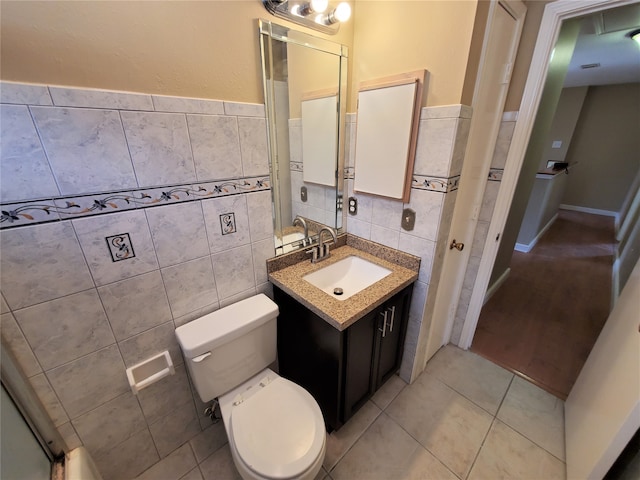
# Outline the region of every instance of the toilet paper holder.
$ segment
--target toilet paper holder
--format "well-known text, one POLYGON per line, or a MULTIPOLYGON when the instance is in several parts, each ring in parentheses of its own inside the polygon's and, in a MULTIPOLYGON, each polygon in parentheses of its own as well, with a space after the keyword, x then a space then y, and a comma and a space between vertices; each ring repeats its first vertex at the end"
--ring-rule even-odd
POLYGON ((139 391, 169 375, 175 374, 175 369, 168 350, 163 352, 126 369, 127 377, 133 394, 137 395, 139 391))

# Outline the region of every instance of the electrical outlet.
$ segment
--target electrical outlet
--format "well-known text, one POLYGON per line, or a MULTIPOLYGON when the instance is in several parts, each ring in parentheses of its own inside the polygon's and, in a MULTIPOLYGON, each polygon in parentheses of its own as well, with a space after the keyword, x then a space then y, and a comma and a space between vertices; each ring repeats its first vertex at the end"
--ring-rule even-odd
POLYGON ((354 197, 349 197, 348 200, 348 211, 350 215, 357 215, 357 208, 358 210, 357 199, 354 197))

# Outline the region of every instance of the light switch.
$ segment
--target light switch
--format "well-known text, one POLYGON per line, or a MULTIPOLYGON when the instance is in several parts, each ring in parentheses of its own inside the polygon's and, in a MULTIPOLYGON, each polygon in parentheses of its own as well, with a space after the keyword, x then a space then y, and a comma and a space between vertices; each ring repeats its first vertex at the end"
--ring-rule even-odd
POLYGON ((562 141, 560 140, 556 140, 552 142, 552 148, 554 149, 558 149, 562 148, 562 141))
POLYGON ((409 231, 413 231, 415 224, 415 212, 411 209, 407 208, 403 210, 401 226, 404 230, 409 231))

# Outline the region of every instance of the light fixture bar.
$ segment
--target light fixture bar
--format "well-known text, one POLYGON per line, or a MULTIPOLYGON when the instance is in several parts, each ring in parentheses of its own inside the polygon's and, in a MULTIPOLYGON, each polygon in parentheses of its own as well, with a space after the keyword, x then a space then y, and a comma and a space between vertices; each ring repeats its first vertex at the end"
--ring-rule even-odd
POLYGON ((328 3, 316 0, 262 0, 262 3, 269 12, 276 16, 300 25, 328 34, 333 35, 338 32, 342 18, 348 17, 351 11, 350 6, 346 3, 339 5, 328 13, 321 11, 325 9, 328 3), (350 12, 346 15, 336 15, 338 8, 350 12))

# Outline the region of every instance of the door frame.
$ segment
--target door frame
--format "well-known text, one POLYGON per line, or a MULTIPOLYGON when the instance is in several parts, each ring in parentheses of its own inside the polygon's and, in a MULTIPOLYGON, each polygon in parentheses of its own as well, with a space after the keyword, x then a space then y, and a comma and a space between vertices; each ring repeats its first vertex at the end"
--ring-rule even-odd
POLYGON ((502 235, 515 193, 517 182, 536 117, 548 71, 549 62, 563 22, 565 20, 621 6, 637 3, 637 0, 556 0, 545 7, 529 70, 511 143, 507 157, 501 184, 486 239, 483 252, 458 346, 466 350, 471 346, 500 244, 502 235))

